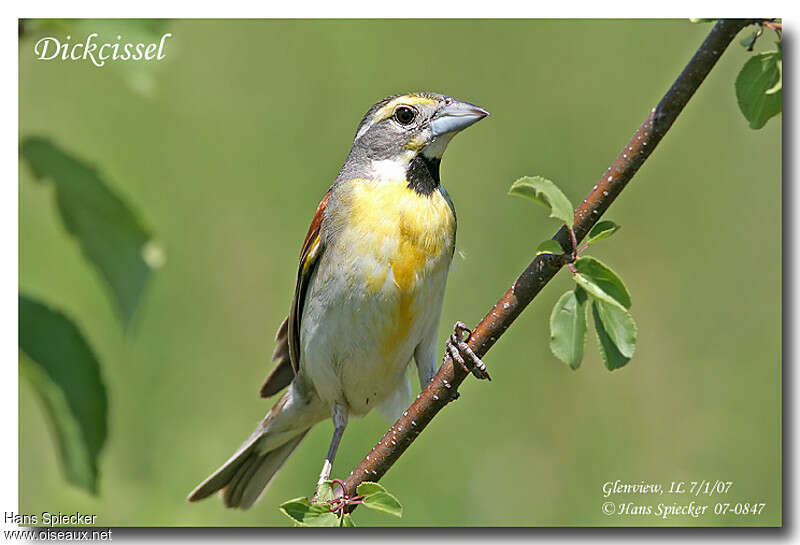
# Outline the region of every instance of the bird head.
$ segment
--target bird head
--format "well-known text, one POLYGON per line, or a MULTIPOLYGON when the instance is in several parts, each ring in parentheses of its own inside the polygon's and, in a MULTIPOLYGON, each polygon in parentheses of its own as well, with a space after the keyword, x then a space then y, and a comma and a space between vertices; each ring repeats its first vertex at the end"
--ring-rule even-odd
POLYGON ((371 175, 377 178, 413 178, 407 176, 407 172, 425 168, 438 185, 438 169, 441 158, 448 144, 454 135, 488 115, 487 111, 472 104, 439 94, 431 93, 412 93, 387 97, 371 107, 362 120, 358 128, 349 160, 371 169, 371 175))

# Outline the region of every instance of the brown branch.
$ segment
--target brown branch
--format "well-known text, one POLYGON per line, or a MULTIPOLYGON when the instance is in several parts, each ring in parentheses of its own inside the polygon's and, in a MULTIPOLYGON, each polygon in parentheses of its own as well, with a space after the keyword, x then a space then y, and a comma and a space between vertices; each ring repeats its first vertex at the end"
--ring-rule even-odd
MULTIPOLYGON (((660 102, 651 112, 616 159, 574 213, 576 239, 580 241, 608 208, 653 151, 738 32, 755 20, 719 20, 708 36, 660 102)), ((353 495, 358 485, 365 481, 377 481, 384 475, 447 402, 468 374, 448 356, 433 379, 428 383, 416 399, 371 451, 354 469, 345 481, 345 494, 353 495)), ((567 257, 544 254, 537 256, 474 329, 467 343, 480 358, 488 351, 538 293, 571 258, 572 242, 568 229, 564 227, 552 238, 560 243, 567 257)))

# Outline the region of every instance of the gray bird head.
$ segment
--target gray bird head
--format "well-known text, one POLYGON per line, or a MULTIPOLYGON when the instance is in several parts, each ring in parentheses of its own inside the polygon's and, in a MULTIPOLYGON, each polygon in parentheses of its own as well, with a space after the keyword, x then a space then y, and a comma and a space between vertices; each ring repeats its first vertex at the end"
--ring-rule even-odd
POLYGON ((427 167, 438 185, 438 166, 447 145, 454 135, 488 115, 487 111, 472 104, 439 94, 426 92, 390 96, 373 105, 363 118, 358 128, 346 170, 357 165, 361 175, 369 175, 379 178, 397 178, 406 175, 409 170, 427 167))

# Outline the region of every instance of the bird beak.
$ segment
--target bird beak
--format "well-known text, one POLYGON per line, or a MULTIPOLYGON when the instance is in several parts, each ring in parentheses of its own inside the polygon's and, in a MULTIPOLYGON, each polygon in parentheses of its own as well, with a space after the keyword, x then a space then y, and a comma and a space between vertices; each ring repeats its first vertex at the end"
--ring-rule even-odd
POLYGON ((489 115, 488 111, 473 104, 456 100, 454 100, 439 110, 431 119, 430 126, 433 138, 449 133, 455 133, 464 129, 489 115))

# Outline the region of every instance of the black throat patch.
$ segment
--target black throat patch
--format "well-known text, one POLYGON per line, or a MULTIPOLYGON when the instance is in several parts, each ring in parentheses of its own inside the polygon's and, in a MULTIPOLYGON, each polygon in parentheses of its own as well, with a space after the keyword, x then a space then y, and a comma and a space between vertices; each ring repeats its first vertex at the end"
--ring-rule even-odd
POLYGON ((441 160, 436 158, 430 159, 419 153, 409 164, 406 174, 406 178, 409 183, 408 187, 414 190, 419 194, 427 196, 431 194, 440 184, 440 174, 439 169, 441 160))

